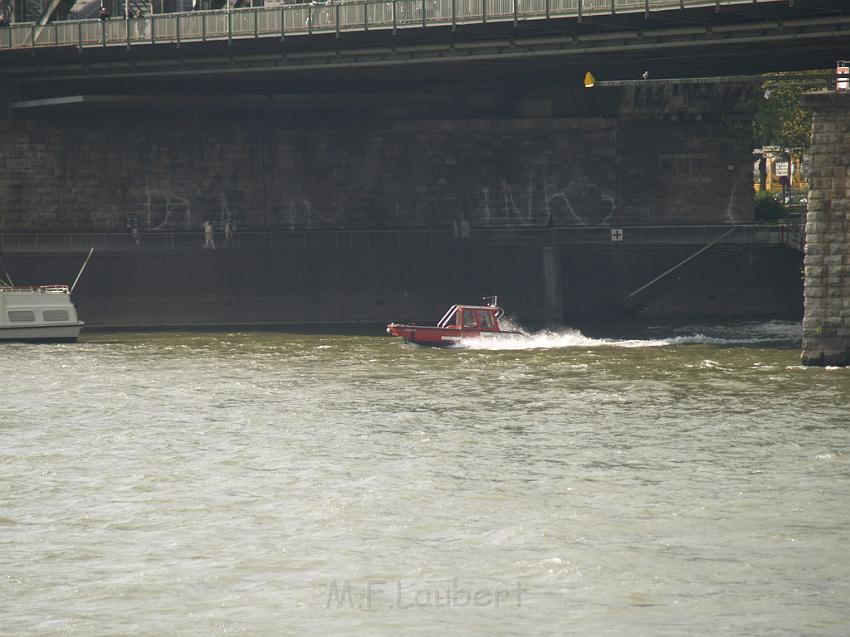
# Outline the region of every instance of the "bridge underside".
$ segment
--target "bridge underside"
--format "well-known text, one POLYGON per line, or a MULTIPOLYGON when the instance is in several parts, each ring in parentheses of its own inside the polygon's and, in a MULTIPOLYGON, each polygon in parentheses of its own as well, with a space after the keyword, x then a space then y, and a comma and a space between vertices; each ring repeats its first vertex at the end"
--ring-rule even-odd
POLYGON ((250 95, 210 95, 183 99, 174 95, 80 96, 29 101, 22 115, 1 123, 0 150, 8 169, 0 174, 0 193, 7 205, 0 210, 0 231, 122 230, 129 214, 137 215, 144 229, 194 230, 207 218, 220 225, 229 217, 246 229, 290 229, 449 228, 464 220, 474 228, 743 223, 752 221, 752 153, 749 106, 754 94, 752 84, 684 85, 648 82, 639 86, 590 91, 556 86, 487 88, 474 84, 464 89, 433 86, 417 95, 360 91, 346 96, 302 95, 273 98, 257 93, 250 95))
POLYGON ((647 70, 651 79, 739 75, 773 71, 832 67, 850 43, 850 11, 841 0, 797 0, 793 3, 771 2, 662 11, 537 20, 371 30, 359 32, 301 34, 283 38, 265 37, 173 44, 142 44, 86 48, 52 47, 0 52, 0 74, 16 85, 16 97, 22 100, 85 93, 192 93, 199 92, 254 93, 259 85, 266 94, 344 94, 364 88, 419 94, 432 86, 533 87, 579 83, 588 69, 600 80, 637 79, 647 70))

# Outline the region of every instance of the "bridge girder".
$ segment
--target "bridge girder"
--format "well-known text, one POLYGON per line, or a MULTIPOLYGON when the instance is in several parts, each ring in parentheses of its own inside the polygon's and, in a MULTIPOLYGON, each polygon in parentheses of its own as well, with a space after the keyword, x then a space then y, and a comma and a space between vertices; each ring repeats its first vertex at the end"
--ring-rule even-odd
POLYGON ((0 75, 25 87, 23 94, 35 97, 60 92, 63 85, 73 86, 77 94, 81 83, 94 82, 101 88, 133 78, 155 78, 167 84, 170 80, 177 89, 196 83, 233 82, 241 77, 278 82, 333 85, 356 74, 359 80, 373 78, 377 81, 466 82, 472 77, 495 82, 514 72, 529 77, 571 78, 591 68, 598 79, 637 79, 641 69, 650 69, 652 78, 735 75, 831 66, 850 46, 850 14, 842 2, 798 0, 792 3, 754 3, 743 10, 738 7, 707 7, 674 12, 620 14, 576 18, 462 25, 455 29, 434 27, 358 33, 322 34, 278 40, 271 38, 187 43, 177 47, 166 44, 74 49, 62 48, 0 51, 0 75))

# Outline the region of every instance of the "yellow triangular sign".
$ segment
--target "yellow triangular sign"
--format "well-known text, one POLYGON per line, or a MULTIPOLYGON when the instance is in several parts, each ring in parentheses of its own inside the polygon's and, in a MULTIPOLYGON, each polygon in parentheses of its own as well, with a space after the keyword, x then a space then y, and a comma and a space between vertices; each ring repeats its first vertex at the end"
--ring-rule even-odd
POLYGON ((584 80, 584 88, 590 88, 594 86, 596 81, 595 78, 589 70, 585 75, 584 80))

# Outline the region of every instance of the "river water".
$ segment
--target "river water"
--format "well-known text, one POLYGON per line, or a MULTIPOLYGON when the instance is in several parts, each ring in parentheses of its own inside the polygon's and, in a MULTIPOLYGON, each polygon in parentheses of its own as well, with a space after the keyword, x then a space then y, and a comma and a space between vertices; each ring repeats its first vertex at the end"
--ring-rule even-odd
POLYGON ((400 635, 848 635, 850 625, 850 370, 799 366, 799 324, 769 323, 716 326, 650 327, 627 339, 593 337, 567 330, 452 350, 420 349, 386 337, 273 333, 89 333, 73 345, 3 345, 0 352, 0 631, 4 635, 400 635))

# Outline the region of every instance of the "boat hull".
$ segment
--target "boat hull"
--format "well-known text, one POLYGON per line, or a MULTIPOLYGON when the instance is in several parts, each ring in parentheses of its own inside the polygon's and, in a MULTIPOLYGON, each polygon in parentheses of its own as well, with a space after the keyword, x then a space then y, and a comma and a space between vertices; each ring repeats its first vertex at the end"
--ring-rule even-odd
POLYGON ((518 334, 517 332, 494 330, 462 329, 454 327, 442 328, 434 326, 422 326, 389 324, 386 331, 389 335, 403 338, 405 342, 432 347, 449 347, 457 344, 464 339, 518 334))
POLYGON ((14 327, 6 327, 0 328, 0 343, 7 342, 76 342, 84 324, 80 322, 76 324, 58 325, 41 325, 14 327))
POLYGON ((447 347, 455 344, 463 338, 464 334, 459 329, 390 324, 387 329, 389 335, 403 338, 405 342, 434 347, 447 347))

